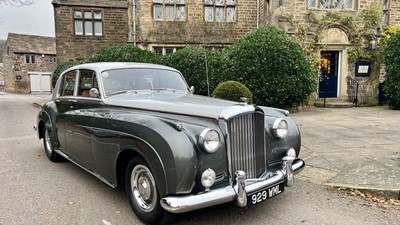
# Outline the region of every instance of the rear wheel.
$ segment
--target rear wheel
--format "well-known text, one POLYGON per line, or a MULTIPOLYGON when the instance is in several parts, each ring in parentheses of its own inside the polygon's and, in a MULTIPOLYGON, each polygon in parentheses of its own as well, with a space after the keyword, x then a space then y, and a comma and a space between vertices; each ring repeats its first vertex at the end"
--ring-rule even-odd
POLYGON ((46 155, 50 161, 55 162, 61 161, 62 159, 62 158, 59 154, 54 151, 54 148, 47 128, 45 127, 44 126, 43 133, 43 140, 44 148, 46 155))
POLYGON ((133 158, 129 163, 126 169, 125 180, 125 186, 126 192, 128 196, 130 204, 136 216, 144 222, 148 224, 170 224, 175 220, 175 215, 165 211, 160 204, 160 197, 157 188, 156 182, 152 173, 149 168, 147 164, 143 159, 139 158, 133 158))

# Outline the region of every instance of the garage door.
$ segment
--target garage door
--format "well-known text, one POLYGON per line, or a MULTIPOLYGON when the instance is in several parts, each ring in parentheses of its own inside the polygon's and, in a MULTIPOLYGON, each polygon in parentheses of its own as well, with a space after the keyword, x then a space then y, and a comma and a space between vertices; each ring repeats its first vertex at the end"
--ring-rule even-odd
POLYGON ((29 73, 30 77, 31 89, 31 93, 38 93, 49 92, 51 91, 50 84, 50 77, 51 73, 29 73))

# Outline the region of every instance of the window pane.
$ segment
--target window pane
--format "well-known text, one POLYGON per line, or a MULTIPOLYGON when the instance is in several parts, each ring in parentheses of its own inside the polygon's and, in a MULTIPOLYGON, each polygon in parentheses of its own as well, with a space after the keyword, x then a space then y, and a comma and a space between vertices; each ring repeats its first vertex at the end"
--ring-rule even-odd
POLYGON ((308 0, 308 8, 316 8, 317 4, 317 1, 316 3, 317 0, 308 0))
POLYGON ((227 22, 234 22, 235 20, 235 8, 233 7, 227 7, 227 22))
POLYGON ((332 5, 334 9, 340 9, 341 7, 341 5, 340 0, 333 0, 332 5))
POLYGON ((353 0, 345 0, 345 9, 353 9, 354 8, 353 4, 353 0))
POLYGON ((82 12, 80 11, 75 11, 74 14, 74 18, 82 18, 82 12))
POLYGON ((173 21, 174 19, 174 6, 172 5, 167 5, 166 7, 165 5, 166 15, 166 20, 169 21, 173 21))
POLYGON ((206 0, 204 1, 205 5, 213 5, 213 0, 206 0))
POLYGON ((234 5, 235 4, 235 0, 226 0, 226 4, 229 5, 234 5))
POLYGON ((174 0, 165 0, 165 3, 168 4, 173 4, 174 2, 174 0))
POLYGON ((153 47, 154 51, 155 54, 159 55, 163 55, 163 50, 162 52, 163 48, 161 47, 153 47))
POLYGON ((180 21, 184 21, 186 16, 185 15, 185 6, 177 6, 177 12, 176 19, 180 21))
POLYGON ((100 12, 94 12, 94 19, 102 19, 102 13, 100 12))
POLYGON ((217 7, 216 10, 216 21, 220 22, 224 21, 224 8, 222 7, 217 7))
POLYGON ((28 63, 26 64, 30 63, 30 59, 29 55, 26 55, 25 59, 25 63, 28 63))
POLYGON ((329 5, 329 0, 320 0, 320 8, 324 9, 328 9, 329 5))
POLYGON ((75 34, 78 35, 83 35, 83 27, 82 22, 83 21, 75 20, 75 34))
POLYGON ((186 2, 183 0, 177 0, 176 3, 179 4, 184 4, 186 2))
POLYGON ((95 21, 94 24, 94 30, 95 36, 102 36, 102 22, 100 21, 95 21))
POLYGON ((153 3, 158 3, 162 4, 162 0, 153 0, 153 3))
POLYGON ((162 20, 162 5, 154 5, 154 13, 153 11, 154 15, 154 20, 162 20))
POLYGON ((85 35, 93 35, 93 33, 92 22, 90 21, 85 21, 85 35))
POLYGON ((216 0, 216 5, 224 5, 225 0, 216 0))
POLYGON ((84 12, 84 18, 87 19, 91 19, 92 17, 92 12, 84 12))
POLYGON ((35 62, 35 56, 33 55, 31 55, 31 61, 30 61, 33 65, 35 62))
POLYGON ((174 53, 173 52, 174 48, 168 48, 164 49, 166 50, 166 55, 174 53))
POLYGON ((205 9, 205 21, 213 21, 213 7, 206 6, 205 9))

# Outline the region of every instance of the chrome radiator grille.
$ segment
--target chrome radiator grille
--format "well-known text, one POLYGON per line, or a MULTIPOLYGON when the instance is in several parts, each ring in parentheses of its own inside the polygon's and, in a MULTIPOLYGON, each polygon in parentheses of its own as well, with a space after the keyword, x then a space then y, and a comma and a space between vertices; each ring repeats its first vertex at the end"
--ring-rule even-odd
POLYGON ((238 170, 242 170, 246 172, 246 179, 250 179, 259 177, 266 171, 266 155, 264 141, 264 114, 257 112, 250 112, 252 113, 242 114, 229 119, 228 122, 228 134, 227 138, 229 163, 231 175, 238 170))

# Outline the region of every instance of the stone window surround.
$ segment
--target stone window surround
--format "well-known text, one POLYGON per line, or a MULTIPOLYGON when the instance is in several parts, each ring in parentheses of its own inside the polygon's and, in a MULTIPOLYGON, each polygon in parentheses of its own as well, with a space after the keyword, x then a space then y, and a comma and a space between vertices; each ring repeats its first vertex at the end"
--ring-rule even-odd
POLYGON ((205 0, 203 4, 204 6, 204 21, 209 22, 227 22, 229 23, 236 22, 237 16, 236 14, 237 10, 237 1, 235 0, 205 0), (223 19, 218 20, 217 15, 217 10, 219 9, 223 9, 223 19), (212 8, 212 12, 211 17, 213 18, 207 18, 207 11, 206 13, 207 8, 212 8), (233 18, 228 18, 228 11, 229 9, 233 9, 233 15, 232 13, 233 18))
POLYGON ((185 1, 183 0, 153 0, 152 11, 152 17, 154 21, 161 21, 178 22, 182 22, 186 21, 186 14, 187 10, 186 8, 185 1), (173 18, 167 18, 167 7, 173 7, 174 12, 173 14, 173 18), (184 15, 183 18, 179 18, 178 13, 177 15, 178 8, 183 11, 184 15), (156 8, 160 9, 161 6, 161 17, 158 17, 156 12, 156 8))
POLYGON ((77 8, 72 10, 73 30, 73 34, 76 36, 98 37, 100 37, 104 36, 104 14, 103 10, 99 9, 95 9, 85 8, 83 9, 77 8), (90 20, 91 24, 91 33, 86 33, 85 26, 85 22, 89 22, 90 20), (97 33, 96 34, 96 30, 95 23, 97 23, 100 22, 101 26, 100 25, 101 34, 97 33), (81 32, 77 33, 76 24, 75 22, 79 22, 77 21, 81 22, 81 32), (84 14, 85 12, 89 13, 90 11, 91 15, 91 18, 86 19, 85 17, 84 19, 84 14), (77 17, 76 16, 75 12, 81 12, 81 18, 77 17), (95 18, 95 13, 100 13, 101 18, 95 18))
POLYGON ((321 0, 308 0, 306 1, 307 7, 308 9, 319 10, 338 10, 351 11, 355 11, 357 8, 358 1, 356 0, 352 0, 352 8, 346 8, 345 5, 345 1, 347 0, 340 0, 340 8, 334 8, 333 9, 332 4, 334 0, 325 0, 328 2, 329 6, 328 7, 330 8, 323 8, 321 5, 321 0), (316 5, 314 6, 310 6, 310 2, 312 2, 316 5))
POLYGON ((163 55, 163 56, 174 53, 175 52, 179 50, 184 48, 186 46, 175 46, 177 45, 171 46, 165 46, 157 45, 152 47, 154 53, 158 55, 163 55))
POLYGON ((28 64, 36 64, 36 56, 32 54, 25 54, 25 63, 28 64))

